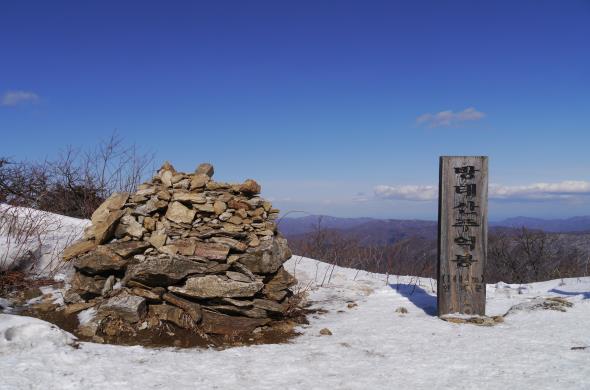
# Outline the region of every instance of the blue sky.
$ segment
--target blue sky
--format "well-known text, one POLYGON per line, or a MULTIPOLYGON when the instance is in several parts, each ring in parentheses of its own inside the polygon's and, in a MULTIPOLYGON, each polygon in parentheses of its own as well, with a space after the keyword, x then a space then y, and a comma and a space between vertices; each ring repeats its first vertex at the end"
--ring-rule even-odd
POLYGON ((344 216, 368 216, 394 218, 436 218, 435 187, 438 181, 438 155, 488 155, 490 159, 490 211, 492 220, 515 215, 559 217, 590 214, 590 1, 300 1, 130 2, 28 1, 0 3, 0 154, 19 159, 52 158, 67 144, 90 147, 116 130, 126 140, 156 154, 157 161, 170 160, 177 169, 190 171, 202 160, 214 163, 218 180, 237 182, 251 176, 263 184, 263 193, 283 209, 344 216))

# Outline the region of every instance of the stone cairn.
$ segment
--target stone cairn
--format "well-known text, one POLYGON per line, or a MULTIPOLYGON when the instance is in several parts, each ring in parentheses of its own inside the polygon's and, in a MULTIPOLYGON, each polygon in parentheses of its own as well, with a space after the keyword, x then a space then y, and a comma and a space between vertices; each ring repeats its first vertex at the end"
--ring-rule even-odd
POLYGON ((250 178, 240 185, 212 181, 213 165, 201 163, 194 174, 177 172, 167 161, 150 182, 141 185, 135 194, 114 193, 92 214, 91 225, 84 231, 84 239, 66 248, 63 255, 65 260, 72 260, 75 271, 70 288, 65 295, 69 315, 93 307, 94 319, 80 325, 79 334, 96 338, 105 324, 116 320, 120 328, 132 331, 155 328, 167 322, 202 335, 247 335, 260 330, 274 320, 283 318, 289 307, 289 299, 293 294, 289 289, 296 281, 281 265, 292 256, 285 239, 278 234, 275 221, 279 212, 268 202, 259 197, 260 185, 250 178))

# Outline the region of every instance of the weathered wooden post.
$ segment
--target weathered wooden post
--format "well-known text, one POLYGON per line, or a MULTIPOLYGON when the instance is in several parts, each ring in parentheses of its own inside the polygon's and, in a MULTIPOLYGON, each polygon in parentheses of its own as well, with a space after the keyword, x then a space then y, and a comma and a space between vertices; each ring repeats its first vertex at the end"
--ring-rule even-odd
POLYGON ((488 158, 484 156, 456 157, 440 156, 439 189, 438 251, 437 307, 439 316, 456 313, 475 315, 485 315, 486 287, 484 277, 484 270, 487 254, 487 204, 488 182, 488 158))

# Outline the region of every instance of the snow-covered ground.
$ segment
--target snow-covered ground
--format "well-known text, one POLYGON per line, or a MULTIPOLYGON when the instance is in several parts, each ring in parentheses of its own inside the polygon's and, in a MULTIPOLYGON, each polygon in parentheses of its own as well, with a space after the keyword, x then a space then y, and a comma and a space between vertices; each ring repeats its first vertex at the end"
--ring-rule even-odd
POLYGON ((590 278, 577 278, 522 285, 488 285, 487 315, 502 315, 512 306, 539 297, 560 296, 575 304, 567 312, 549 311, 521 311, 508 315, 503 323, 490 327, 448 323, 433 316, 436 300, 433 291, 434 281, 422 278, 414 289, 415 278, 390 276, 388 285, 385 276, 336 267, 329 285, 319 286, 329 265, 310 259, 295 257, 286 263, 286 268, 295 274, 303 288, 309 285, 308 294, 315 308, 327 310, 324 314, 310 315, 310 324, 300 328, 301 335, 288 344, 237 347, 224 350, 204 349, 153 349, 85 343, 73 345, 74 337, 41 320, 0 313, 0 389, 332 389, 584 389, 590 389, 590 278), (324 327, 334 333, 330 336, 319 335, 324 327), (395 311, 402 307, 408 310, 406 315, 395 311), (585 346, 589 349, 570 349, 585 346))

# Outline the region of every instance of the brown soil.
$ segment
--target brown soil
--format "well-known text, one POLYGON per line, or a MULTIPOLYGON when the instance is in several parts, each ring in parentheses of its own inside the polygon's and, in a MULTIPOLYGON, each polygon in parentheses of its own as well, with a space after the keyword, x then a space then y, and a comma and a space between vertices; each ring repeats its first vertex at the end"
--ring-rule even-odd
MULTIPOLYGON (((169 322, 162 322, 156 326, 141 330, 132 328, 127 324, 110 321, 107 326, 100 329, 97 336, 89 337, 82 335, 77 331, 79 323, 77 313, 68 315, 62 310, 56 310, 56 306, 48 302, 27 307, 17 306, 39 294, 34 293, 39 289, 28 287, 14 291, 10 295, 11 300, 17 304, 15 310, 18 314, 41 319, 54 324, 63 329, 75 335, 81 341, 95 342, 122 345, 141 345, 147 347, 167 347, 190 348, 197 347, 216 348, 220 349, 237 346, 287 343, 300 334, 294 329, 298 326, 308 324, 307 315, 320 314, 321 310, 315 310, 309 309, 310 303, 300 301, 298 306, 290 308, 286 317, 280 320, 273 321, 260 332, 241 337, 237 336, 208 335, 200 333, 199 329, 191 330, 181 328, 169 322)), ((60 288, 60 283, 55 285, 60 288)))
POLYGON ((132 329, 127 326, 113 322, 109 324, 109 329, 118 328, 117 335, 108 335, 103 331, 93 338, 83 336, 77 332, 78 324, 77 314, 66 315, 64 311, 25 309, 20 314, 41 319, 54 324, 63 329, 73 334, 82 341, 98 342, 121 345, 141 345, 147 347, 168 347, 189 348, 198 347, 221 348, 250 345, 287 343, 300 334, 294 328, 307 323, 306 315, 312 312, 307 309, 302 309, 292 312, 289 318, 272 322, 260 332, 246 336, 238 337, 199 334, 198 330, 187 330, 168 322, 163 322, 154 328, 140 330, 132 329))

